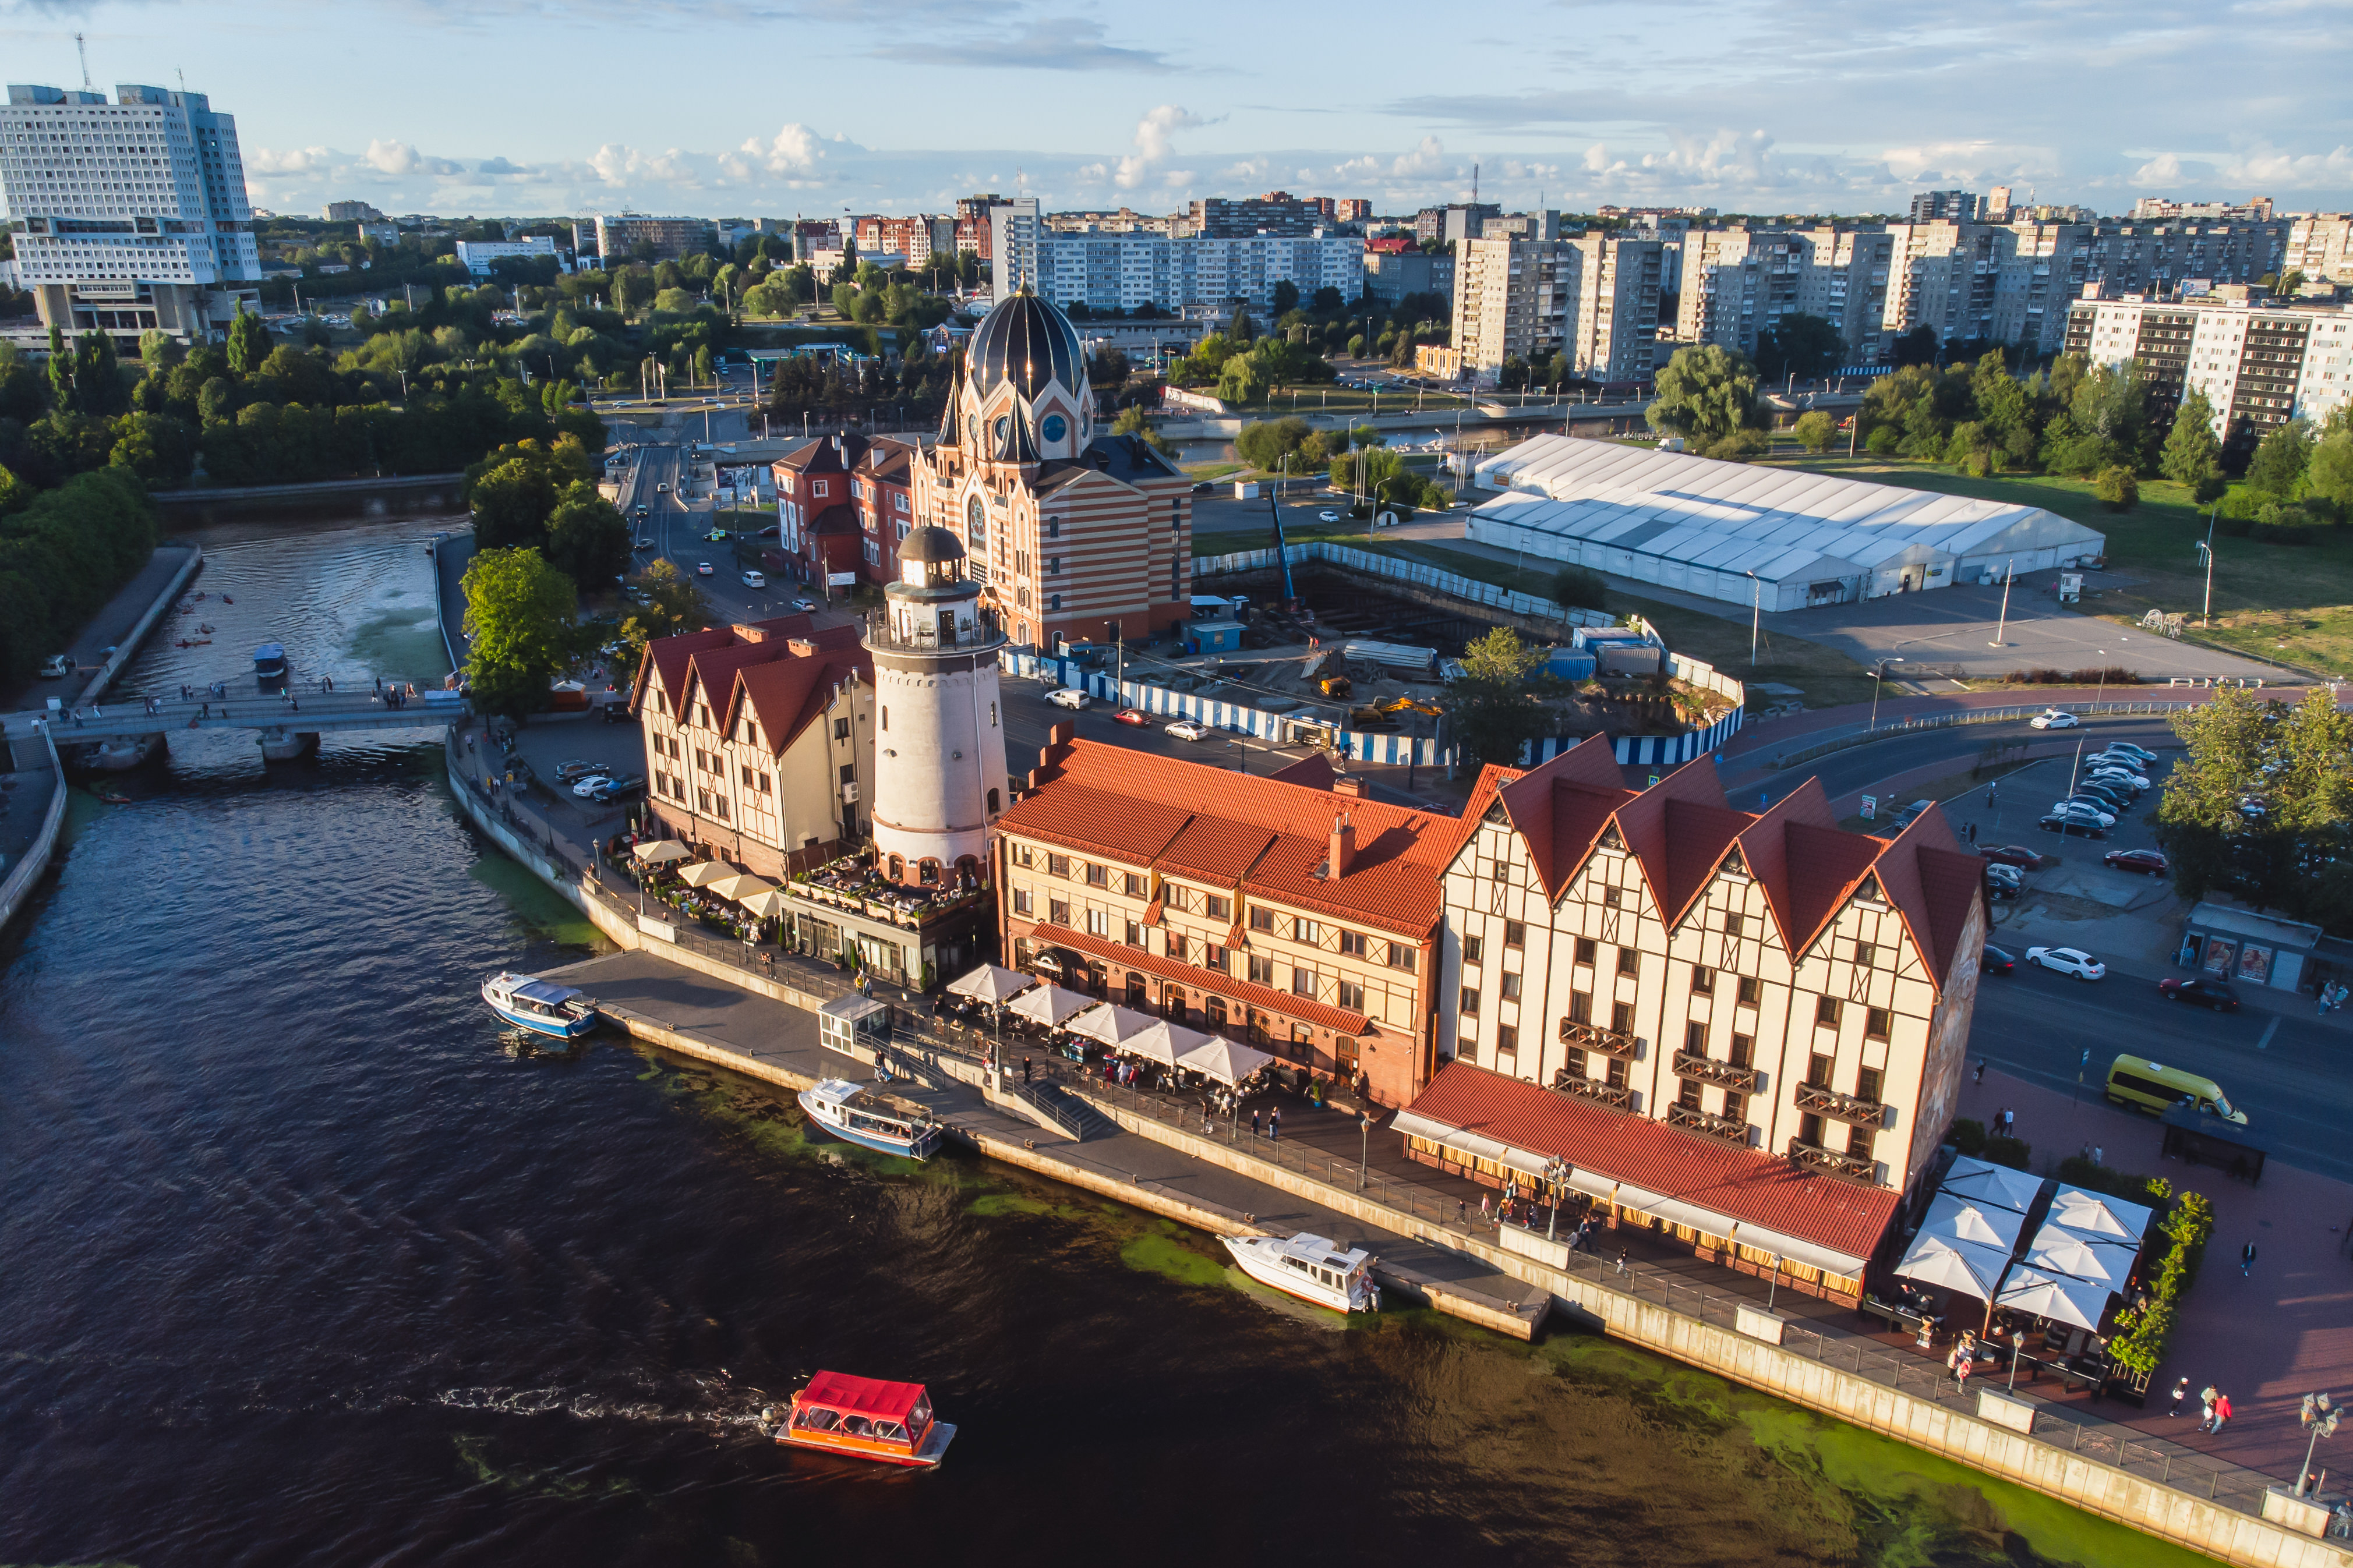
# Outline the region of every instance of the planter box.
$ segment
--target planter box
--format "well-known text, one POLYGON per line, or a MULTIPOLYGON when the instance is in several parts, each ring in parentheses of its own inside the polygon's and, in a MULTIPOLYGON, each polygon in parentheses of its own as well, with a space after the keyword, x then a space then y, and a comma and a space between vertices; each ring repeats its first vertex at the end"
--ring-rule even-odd
POLYGON ((1978 1391, 1978 1412, 1980 1418, 1991 1424, 2025 1435, 2032 1435, 2037 1407, 1992 1388, 1982 1388, 1978 1391))
POLYGON ((2297 1497, 2290 1489, 2270 1487, 2265 1489, 2261 1516, 2267 1521, 2314 1537, 2325 1537, 2331 1519, 2331 1509, 2314 1499, 2297 1497))
POLYGON ((1570 1248, 1566 1239, 1548 1240, 1541 1230, 1532 1230, 1512 1224, 1505 1224, 1499 1228, 1498 1242, 1504 1249, 1537 1261, 1552 1268, 1566 1271, 1570 1248))
POLYGON ((1782 1314, 1743 1302, 1736 1308, 1736 1328, 1740 1333, 1776 1345, 1783 1344, 1786 1321, 1782 1314))

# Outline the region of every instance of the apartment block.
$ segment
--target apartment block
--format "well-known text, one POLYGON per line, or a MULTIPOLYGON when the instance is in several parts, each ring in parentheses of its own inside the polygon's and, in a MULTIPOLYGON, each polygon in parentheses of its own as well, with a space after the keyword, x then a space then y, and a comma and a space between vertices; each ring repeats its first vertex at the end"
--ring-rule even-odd
POLYGON ((991 264, 992 302, 998 305, 1022 292, 1036 292, 1039 286, 1039 250, 1043 226, 1038 197, 1022 197, 987 208, 987 244, 982 254, 991 264))
POLYGON ((638 247, 648 247, 641 259, 652 261, 674 260, 710 250, 717 237, 717 226, 712 219, 621 213, 596 216, 596 251, 609 265, 619 266, 639 258, 638 247))
POLYGON ((1434 295, 1451 300, 1458 259, 1451 255, 1408 250, 1375 251, 1368 247, 1363 258, 1363 292, 1382 304, 1394 309, 1408 295, 1434 295))
POLYGON ((1884 348, 1883 317, 1895 240, 1886 230, 1823 226, 1808 229, 1710 229, 1687 231, 1681 242, 1675 335, 1680 342, 1713 343, 1753 357, 1759 335, 1793 312, 1815 315, 1837 328, 1846 342, 1847 364, 1877 363, 1884 348))
POLYGON ((137 85, 119 85, 112 105, 99 92, 12 84, 0 115, 0 205, 5 205, 19 286, 35 294, 41 321, 68 331, 105 331, 132 340, 149 328, 168 331, 186 341, 207 341, 231 319, 241 300, 258 304, 261 273, 234 117, 212 110, 206 95, 137 85))
POLYGON ((2066 348, 2101 364, 2143 363, 2158 395, 2178 399, 2183 387, 2198 387, 2214 408, 2216 431, 2233 458, 2243 458, 2271 431, 2295 418, 2318 422, 2353 400, 2353 306, 2317 302, 2306 304, 2265 300, 2251 289, 2232 288, 2229 297, 2171 300, 2133 295, 2081 300, 2069 313, 2066 348))
POLYGON ((1221 305, 1239 299, 1263 318, 1273 310, 1276 287, 1286 280, 1306 300, 1325 287, 1338 289, 1345 300, 1359 298, 1364 281, 1364 241, 1360 237, 1317 230, 1303 236, 1257 235, 1238 237, 1174 237, 1145 232, 1045 233, 1035 241, 1031 288, 1063 307, 1080 303, 1097 312, 1152 306, 1172 313, 1187 307, 1221 305))
POLYGON ((1538 365, 1557 353, 1567 356, 1572 374, 1607 381, 1641 381, 1649 378, 1658 321, 1662 244, 1653 239, 1597 234, 1572 239, 1470 238, 1458 247, 1453 307, 1453 346, 1461 352, 1465 374, 1491 385, 1510 358, 1538 365))
POLYGON ((2353 283, 2353 213, 2303 215, 2293 219, 2283 269, 2300 269, 2307 279, 2353 283))

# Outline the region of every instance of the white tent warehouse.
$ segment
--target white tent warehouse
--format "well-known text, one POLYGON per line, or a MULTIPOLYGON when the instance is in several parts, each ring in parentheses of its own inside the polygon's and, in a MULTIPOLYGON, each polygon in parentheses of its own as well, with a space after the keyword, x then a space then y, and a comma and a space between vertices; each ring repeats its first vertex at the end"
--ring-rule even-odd
POLYGON ((1783 611, 1967 583, 2000 582, 2004 574, 2071 564, 2105 552, 2105 535, 2041 508, 1904 489, 1778 468, 1728 462, 1645 447, 1546 435, 1526 440, 1476 466, 1476 482, 1501 492, 1469 513, 1466 537, 1475 542, 1714 598, 1783 611))

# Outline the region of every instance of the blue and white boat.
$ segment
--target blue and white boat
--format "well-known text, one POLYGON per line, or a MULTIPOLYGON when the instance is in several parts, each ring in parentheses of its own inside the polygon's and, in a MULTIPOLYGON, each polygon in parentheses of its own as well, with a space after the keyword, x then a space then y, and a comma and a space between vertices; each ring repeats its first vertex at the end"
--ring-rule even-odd
POLYGON ((259 689, 266 691, 277 689, 286 683, 290 672, 284 647, 276 643, 267 643, 257 647, 254 656, 255 673, 259 689))
POLYGON ((798 1101, 815 1124, 836 1136, 871 1150, 920 1161, 926 1160, 944 1134, 944 1128, 904 1106, 843 1079, 827 1079, 798 1094, 798 1101))
POLYGON ((566 1040, 576 1039, 596 1027, 599 1019, 593 1005, 582 991, 502 971, 485 981, 480 991, 485 1001, 503 1020, 522 1029, 566 1040))

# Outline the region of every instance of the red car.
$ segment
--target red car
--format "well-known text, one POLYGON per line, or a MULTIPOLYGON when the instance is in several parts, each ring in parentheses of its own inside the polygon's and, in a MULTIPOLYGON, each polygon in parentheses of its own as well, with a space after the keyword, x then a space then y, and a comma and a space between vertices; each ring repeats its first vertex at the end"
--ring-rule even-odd
POLYGON ((2006 846, 1979 847, 1979 853, 1982 858, 1992 862, 2030 869, 2038 868, 2045 858, 2031 849, 2021 846, 2010 845, 2006 846))
POLYGON ((2158 876, 2168 874, 2168 867, 2166 858, 2159 852, 2150 849, 2125 849, 2109 851, 2103 858, 2105 864, 2118 869, 2158 876))
POLYGON ((1150 716, 1141 710, 1133 709, 1122 709, 1113 715, 1115 721, 1124 724, 1140 727, 1147 725, 1150 721, 1150 716))

